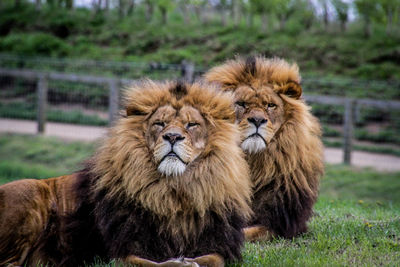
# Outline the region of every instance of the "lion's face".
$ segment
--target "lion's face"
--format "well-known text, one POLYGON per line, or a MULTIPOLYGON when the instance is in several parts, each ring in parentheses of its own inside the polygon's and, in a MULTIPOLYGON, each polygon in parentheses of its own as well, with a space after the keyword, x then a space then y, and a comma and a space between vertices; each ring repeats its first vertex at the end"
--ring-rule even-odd
POLYGON ((284 60, 277 58, 267 59, 260 56, 258 57, 250 57, 245 60, 242 57, 235 60, 231 60, 220 66, 215 67, 205 74, 205 80, 221 85, 223 90, 233 92, 235 96, 236 121, 240 126, 242 141, 241 146, 243 150, 250 154, 260 152, 267 148, 268 144, 279 134, 279 130, 292 115, 292 109, 288 103, 299 99, 302 94, 299 71, 297 64, 290 64, 284 60))
POLYGON ((182 175, 186 169, 201 153, 204 149, 207 142, 207 131, 206 122, 198 110, 190 106, 184 106, 177 110, 170 105, 159 107, 149 119, 147 123, 146 141, 152 153, 159 172, 168 176, 175 176, 182 175))
POLYGON ((235 92, 235 104, 236 118, 240 128, 242 137, 242 141, 241 146, 243 150, 249 153, 256 153, 264 150, 281 126, 284 120, 284 107, 282 99, 275 93, 271 87, 264 85, 257 88, 244 85, 237 88, 235 92))

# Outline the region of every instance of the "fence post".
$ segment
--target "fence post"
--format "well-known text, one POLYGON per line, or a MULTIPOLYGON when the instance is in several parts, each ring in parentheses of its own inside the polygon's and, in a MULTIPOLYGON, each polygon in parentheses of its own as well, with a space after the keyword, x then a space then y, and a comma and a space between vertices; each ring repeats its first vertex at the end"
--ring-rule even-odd
POLYGON ((343 152, 344 150, 343 163, 351 166, 352 139, 353 133, 353 122, 355 105, 355 101, 352 99, 346 98, 345 103, 344 123, 343 128, 344 129, 343 136, 344 140, 343 141, 343 152))
POLYGON ((48 78, 44 75, 40 75, 38 79, 37 86, 37 100, 38 108, 37 113, 38 133, 42 135, 45 131, 46 116, 47 102, 48 82, 48 78))
POLYGON ((114 80, 110 80, 109 85, 109 124, 112 125, 113 123, 117 118, 119 110, 119 83, 117 80, 113 79, 114 80))
POLYGON ((181 68, 182 79, 187 82, 193 82, 194 78, 194 75, 195 65, 191 62, 184 60, 183 60, 181 64, 182 65, 181 68))

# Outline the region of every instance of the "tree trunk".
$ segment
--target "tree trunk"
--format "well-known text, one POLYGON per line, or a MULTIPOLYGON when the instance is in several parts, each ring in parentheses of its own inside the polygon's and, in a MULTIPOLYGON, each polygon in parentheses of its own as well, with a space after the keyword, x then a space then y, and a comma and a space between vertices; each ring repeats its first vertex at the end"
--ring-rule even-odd
POLYGON ((224 26, 226 26, 227 23, 227 19, 226 12, 223 8, 222 10, 220 10, 221 21, 221 25, 224 26))
POLYGON ((200 17, 202 22, 200 22, 204 25, 207 25, 210 19, 209 17, 211 10, 206 6, 204 6, 200 11, 200 17))
POLYGON ((35 4, 36 10, 40 10, 41 8, 41 0, 35 0, 35 4))
POLYGON ((201 16, 201 7, 197 6, 195 6, 194 9, 195 14, 197 19, 199 22, 202 21, 201 16))
POLYGON ((69 10, 73 9, 74 3, 73 5, 73 0, 66 0, 66 8, 69 10))
POLYGON ((268 17, 266 13, 262 13, 261 16, 261 28, 264 33, 267 33, 268 31, 268 17))
POLYGON ((181 10, 184 22, 186 25, 190 24, 189 11, 188 5, 184 3, 182 4, 181 5, 181 10))
POLYGON ((107 13, 109 12, 110 8, 110 0, 105 0, 105 9, 107 13))
POLYGON ((152 3, 148 1, 146 1, 146 19, 149 23, 152 20, 154 11, 154 8, 152 3))
POLYGON ((254 18, 252 12, 248 11, 246 18, 246 23, 248 27, 253 27, 254 23, 254 18))
POLYGON ((280 15, 279 23, 279 27, 280 31, 283 31, 285 29, 286 21, 287 21, 286 17, 282 15, 281 17, 280 15))
POLYGON ((21 0, 15 0, 15 6, 18 7, 20 6, 21 2, 21 0))
POLYGON ((135 8, 135 0, 130 0, 129 3, 128 9, 127 12, 128 16, 131 16, 132 15, 135 8))
POLYGON ((327 32, 329 25, 329 18, 328 7, 326 1, 324 1, 323 6, 324 14, 323 16, 325 29, 327 32))
POLYGON ((118 3, 118 9, 119 19, 122 19, 124 16, 124 2, 123 0, 119 0, 118 3))
POLYGON ((168 16, 167 12, 167 9, 164 7, 159 7, 162 17, 162 21, 163 25, 166 25, 167 23, 167 14, 168 16))
POLYGON ((370 18, 371 17, 367 16, 365 17, 364 34, 366 38, 370 38, 371 34, 372 36, 372 32, 371 25, 370 18))
POLYGON ((233 5, 232 9, 233 7, 233 12, 234 26, 237 27, 240 23, 241 16, 239 15, 241 15, 240 6, 239 0, 233 0, 232 5, 233 5))
POLYGON ((344 33, 346 32, 346 21, 342 20, 340 23, 341 32, 344 33))
POLYGON ((389 9, 387 13, 387 20, 386 33, 387 35, 391 35, 392 29, 393 17, 393 13, 391 9, 389 9))

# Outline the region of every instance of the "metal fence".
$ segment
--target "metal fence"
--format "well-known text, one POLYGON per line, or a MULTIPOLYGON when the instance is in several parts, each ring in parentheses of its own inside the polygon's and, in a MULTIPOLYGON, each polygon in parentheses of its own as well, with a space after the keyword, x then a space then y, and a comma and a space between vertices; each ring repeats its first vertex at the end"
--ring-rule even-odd
MULTIPOLYGON (((40 70, 34 70, 11 68, 9 62, 0 61, 0 95, 2 99, 0 103, 0 117, 5 116, 1 109, 7 110, 6 117, 38 120, 37 127, 39 133, 44 132, 47 120, 75 123, 98 125, 106 125, 114 121, 119 112, 120 94, 120 89, 136 80, 132 78, 116 78, 116 75, 88 75, 86 71, 81 70, 84 74, 56 71, 49 71, 48 66, 40 70)), ((358 112, 362 107, 375 108, 381 110, 400 110, 400 101, 387 101, 359 98, 313 95, 305 94, 306 102, 338 106, 344 108, 342 123, 343 132, 342 139, 344 154, 343 163, 351 164, 351 156, 353 131, 358 112)), ((182 79, 191 80, 203 71, 195 70, 194 65, 183 62, 178 72, 178 67, 174 65, 176 73, 172 78, 177 77, 182 79)), ((76 61, 69 63, 76 66, 76 61)), ((55 64, 59 61, 49 61, 55 64)), ((121 66, 128 67, 121 63, 121 66)))

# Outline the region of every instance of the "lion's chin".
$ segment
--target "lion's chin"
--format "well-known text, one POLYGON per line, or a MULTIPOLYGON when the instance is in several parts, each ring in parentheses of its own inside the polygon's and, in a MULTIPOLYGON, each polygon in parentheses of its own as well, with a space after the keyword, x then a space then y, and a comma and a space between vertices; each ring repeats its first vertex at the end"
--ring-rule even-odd
POLYGON ((262 137, 258 136, 251 136, 247 138, 242 142, 241 147, 245 152, 252 154, 260 152, 266 149, 266 143, 262 137))
POLYGON ((170 156, 171 157, 167 157, 163 160, 161 162, 158 167, 158 171, 163 174, 167 176, 179 176, 183 174, 185 172, 186 168, 186 164, 181 161, 178 157, 170 156))

